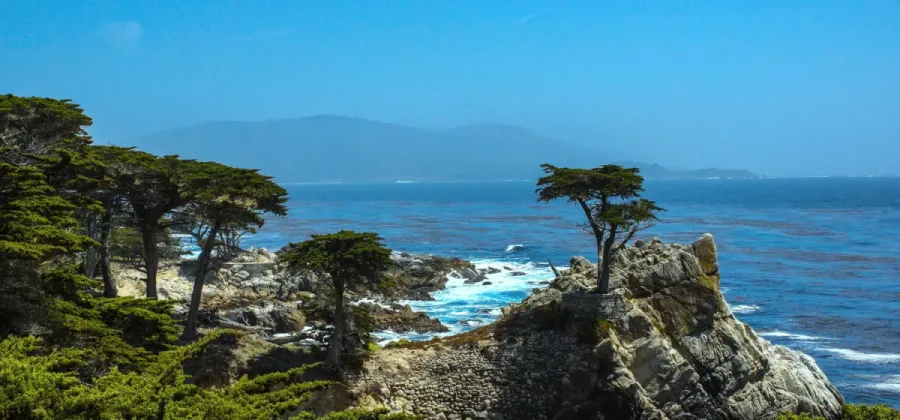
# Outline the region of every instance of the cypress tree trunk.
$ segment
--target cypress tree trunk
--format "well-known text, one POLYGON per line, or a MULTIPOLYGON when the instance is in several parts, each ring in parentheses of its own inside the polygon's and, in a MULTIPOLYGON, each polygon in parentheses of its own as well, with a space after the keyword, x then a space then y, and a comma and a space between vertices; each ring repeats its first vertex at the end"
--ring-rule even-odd
POLYGON ((609 229, 610 233, 603 244, 601 261, 598 267, 599 272, 598 277, 598 282, 597 293, 602 294, 608 293, 609 289, 610 270, 611 262, 611 252, 615 242, 617 227, 612 225, 609 229))
POLYGON ((100 235, 99 260, 104 287, 103 291, 104 297, 117 297, 117 288, 111 277, 109 262, 109 242, 112 230, 111 211, 108 211, 103 214, 100 229, 100 235))
POLYGON ((146 297, 157 299, 157 287, 156 282, 158 263, 158 248, 156 238, 157 236, 158 226, 155 220, 151 221, 145 220, 140 225, 142 236, 144 255, 143 254, 146 271, 146 297))
POLYGON ((209 232, 205 241, 201 254, 198 259, 198 265, 191 296, 191 300, 184 330, 181 336, 181 340, 190 341, 195 339, 197 335, 197 321, 203 286, 204 286, 205 276, 210 264, 211 254, 216 242, 216 238, 219 228, 219 224, 215 223, 209 232))
POLYGON ((603 236, 599 235, 600 236, 596 236, 597 256, 597 287, 595 290, 595 292, 599 293, 601 283, 602 275, 603 253, 603 249, 604 245, 603 236))
POLYGON ((344 287, 343 280, 335 277, 335 303, 336 305, 334 317, 334 331, 330 341, 330 345, 325 364, 327 367, 336 368, 340 366, 341 362, 342 341, 344 329, 344 308, 343 303, 344 287))
POLYGON ((99 251, 96 247, 92 247, 87 249, 86 253, 85 264, 85 276, 89 278, 93 278, 95 273, 98 262, 99 255, 99 251))
MULTIPOLYGON (((89 278, 93 278, 95 273, 98 260, 99 251, 97 247, 91 247, 87 249, 85 257, 85 275, 89 278)), ((88 215, 86 219, 87 236, 94 240, 98 240, 98 228, 102 229, 102 226, 98 226, 97 215, 88 215)))

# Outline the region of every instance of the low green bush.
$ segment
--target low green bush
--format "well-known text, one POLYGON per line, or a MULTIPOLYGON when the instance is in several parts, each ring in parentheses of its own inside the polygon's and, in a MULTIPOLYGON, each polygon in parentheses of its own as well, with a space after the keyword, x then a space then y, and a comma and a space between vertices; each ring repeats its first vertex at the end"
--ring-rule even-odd
POLYGON ((10 337, 0 343, 0 419, 114 419, 123 418, 150 419, 218 418, 225 419, 274 419, 297 408, 310 397, 312 391, 326 388, 331 383, 324 381, 304 381, 300 379, 312 365, 260 376, 250 379, 245 376, 230 386, 220 389, 206 389, 185 382, 187 377, 182 368, 183 362, 200 356, 209 344, 225 332, 220 331, 208 335, 196 343, 159 353, 140 371, 123 372, 114 367, 109 372, 86 383, 78 378, 75 369, 82 363, 88 350, 65 349, 47 351, 38 337, 10 337))
MULTIPOLYGON (((847 404, 842 407, 841 420, 900 420, 900 411, 884 404, 871 405, 859 404, 847 404)), ((824 417, 812 417, 805 413, 800 414, 786 413, 778 415, 777 420, 824 420, 824 417)))

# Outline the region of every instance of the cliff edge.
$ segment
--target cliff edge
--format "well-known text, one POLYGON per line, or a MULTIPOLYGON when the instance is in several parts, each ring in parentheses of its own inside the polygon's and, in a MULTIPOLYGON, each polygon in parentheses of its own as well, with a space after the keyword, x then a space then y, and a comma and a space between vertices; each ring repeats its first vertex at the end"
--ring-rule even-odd
POLYGON ((388 347, 373 355, 350 382, 351 395, 360 406, 388 405, 391 409, 412 411, 428 418, 517 419, 772 419, 780 412, 802 412, 837 419, 844 400, 810 356, 769 343, 733 316, 721 293, 716 244, 709 233, 690 245, 638 242, 616 254, 609 295, 589 294, 596 282, 596 266, 579 257, 546 289, 539 289, 520 303, 504 309, 504 314, 496 323, 458 336, 388 347))

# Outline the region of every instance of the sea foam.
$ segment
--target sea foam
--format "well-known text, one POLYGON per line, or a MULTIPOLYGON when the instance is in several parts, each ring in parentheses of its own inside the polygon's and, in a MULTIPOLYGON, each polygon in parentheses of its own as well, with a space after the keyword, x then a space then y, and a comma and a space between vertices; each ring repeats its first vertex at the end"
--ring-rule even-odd
POLYGON ((761 307, 754 305, 736 305, 731 308, 732 313, 737 314, 748 314, 760 311, 761 307))
POLYGON ((869 388, 892 393, 896 394, 900 394, 900 375, 891 375, 889 376, 875 379, 869 384, 866 386, 869 388))
POLYGON ((526 248, 523 244, 511 244, 506 247, 505 252, 510 253, 522 251, 526 248))
POLYGON ((820 350, 835 354, 839 357, 847 360, 865 363, 879 364, 896 363, 900 363, 900 354, 886 353, 868 353, 847 349, 839 348, 823 347, 818 349, 820 350))
POLYGON ((813 341, 830 340, 830 338, 822 337, 811 336, 807 335, 797 334, 790 333, 778 330, 772 331, 761 331, 756 334, 763 337, 774 337, 797 341, 813 341))

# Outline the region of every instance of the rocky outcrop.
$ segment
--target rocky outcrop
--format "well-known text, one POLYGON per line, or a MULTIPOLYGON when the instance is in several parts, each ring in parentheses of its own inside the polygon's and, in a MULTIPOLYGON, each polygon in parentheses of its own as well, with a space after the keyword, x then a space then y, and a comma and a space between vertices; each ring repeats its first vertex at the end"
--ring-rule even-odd
POLYGON ((306 323, 305 316, 300 308, 301 302, 287 302, 268 300, 254 302, 249 305, 221 311, 223 317, 236 323, 253 327, 259 327, 270 333, 288 333, 302 330, 306 323))
POLYGON ((389 309, 377 304, 364 302, 357 305, 371 315, 375 324, 374 329, 380 331, 390 330, 397 333, 418 332, 416 333, 446 332, 450 330, 436 318, 430 318, 426 313, 413 311, 409 305, 403 305, 393 304, 389 309))
MULTIPOLYGON (((216 319, 270 333, 284 333, 300 331, 311 317, 311 321, 331 322, 331 310, 326 302, 312 302, 317 291, 328 284, 313 273, 291 274, 278 262, 276 254, 263 249, 249 248, 227 262, 217 261, 206 276, 201 307, 208 326, 215 326, 216 319), (323 310, 310 310, 325 304, 323 310)), ((389 284, 387 296, 383 290, 355 290, 352 299, 373 298, 389 303, 399 299, 420 300, 433 300, 430 294, 444 288, 450 275, 476 282, 485 280, 485 274, 468 261, 440 257, 394 253, 392 268, 382 274, 382 284, 389 284)), ((175 317, 184 318, 192 291, 193 274, 196 270, 196 260, 170 260, 161 262, 158 278, 158 292, 161 299, 182 301, 175 308, 175 317)), ((400 333, 413 331, 423 333, 448 331, 438 320, 428 317, 425 313, 412 311, 409 306, 393 305, 387 308, 379 305, 367 304, 362 307, 371 312, 377 330, 392 330, 400 333)), ((144 270, 127 264, 114 264, 114 278, 122 296, 144 296, 144 270)))
POLYGON ((446 258, 430 255, 414 255, 403 253, 393 253, 392 258, 394 267, 383 275, 393 283, 395 289, 392 293, 393 298, 411 300, 433 300, 431 293, 444 289, 450 275, 465 279, 466 283, 477 283, 486 280, 485 272, 479 270, 470 262, 456 258, 446 258))
POLYGON ((734 317, 720 291, 720 278, 715 243, 710 234, 689 245, 640 242, 615 254, 609 295, 584 293, 595 287, 596 266, 579 257, 545 290, 538 289, 521 303, 509 306, 497 323, 458 336, 383 349, 367 362, 351 389, 360 406, 384 404, 397 409, 403 407, 431 418, 514 419, 772 419, 780 412, 804 412, 837 419, 843 399, 810 357, 766 341, 734 317))

